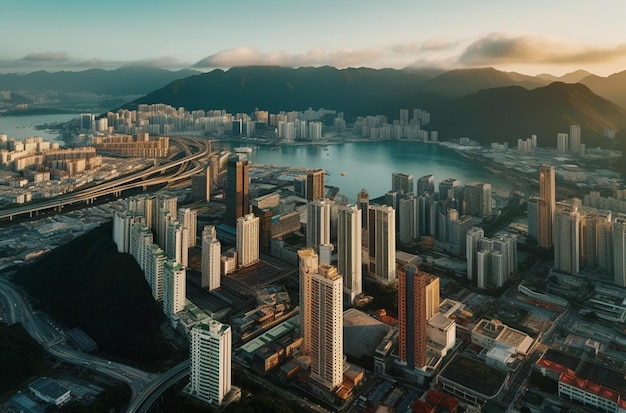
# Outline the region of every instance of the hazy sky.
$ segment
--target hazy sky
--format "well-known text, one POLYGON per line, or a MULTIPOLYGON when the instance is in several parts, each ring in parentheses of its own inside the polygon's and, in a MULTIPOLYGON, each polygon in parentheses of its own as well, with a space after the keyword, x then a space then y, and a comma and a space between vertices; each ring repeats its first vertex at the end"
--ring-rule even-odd
POLYGON ((604 76, 626 69, 626 0, 525 0, 397 0, 308 0, 227 0, 114 0, 102 1, 80 0, 2 0, 0 19, 2 38, 0 45, 0 72, 28 72, 36 70, 82 70, 93 67, 116 68, 125 65, 149 65, 172 69, 191 67, 202 70, 252 64, 293 66, 382 67, 401 68, 412 65, 452 68, 493 66, 497 69, 531 74, 548 73, 560 75, 580 68, 604 76))

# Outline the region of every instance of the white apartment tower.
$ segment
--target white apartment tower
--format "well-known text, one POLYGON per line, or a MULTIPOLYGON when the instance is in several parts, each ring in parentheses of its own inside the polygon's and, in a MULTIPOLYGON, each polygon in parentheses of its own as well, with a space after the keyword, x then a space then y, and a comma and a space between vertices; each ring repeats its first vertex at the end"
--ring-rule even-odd
POLYGON ((321 200, 309 201, 307 205, 307 224, 306 235, 307 247, 312 247, 319 253, 319 246, 322 245, 330 244, 331 240, 330 219, 331 221, 331 201, 327 199, 319 199, 321 200))
POLYGON ((338 206, 338 225, 337 248, 338 259, 337 262, 337 269, 339 273, 343 278, 344 292, 346 301, 353 305, 355 297, 362 292, 362 211, 355 205, 338 206))
POLYGON ((170 217, 166 227, 165 251, 169 259, 174 260, 184 267, 188 267, 188 239, 189 231, 181 224, 170 217))
POLYGON ((157 199, 157 208, 153 209, 155 213, 155 217, 153 217, 153 222, 155 226, 157 242, 161 247, 165 247, 166 231, 168 220, 168 215, 174 218, 177 218, 177 198, 169 196, 159 196, 157 199))
POLYGON ((172 316, 184 309, 186 301, 186 269, 173 260, 168 260, 164 263, 163 270, 163 310, 165 314, 172 316))
POLYGON ((153 298, 157 301, 163 301, 163 273, 164 265, 167 259, 165 252, 156 244, 152 244, 148 247, 146 261, 146 268, 144 269, 144 273, 152 292, 153 298))
POLYGON ((336 389, 343 382, 343 306, 342 302, 343 288, 343 281, 335 267, 327 264, 319 264, 318 256, 312 248, 298 250, 300 271, 301 328, 303 337, 302 347, 305 354, 311 357, 311 373, 310 378, 329 391, 336 389))
POLYGON ((130 253, 135 259, 141 269, 145 271, 147 256, 147 250, 149 245, 153 244, 153 235, 149 227, 139 223, 134 223, 131 228, 130 249, 130 253))
POLYGON ((385 283, 389 283, 396 280, 396 257, 395 234, 395 211, 391 206, 370 205, 368 211, 369 230, 368 235, 368 271, 371 275, 385 283))
POLYGON ((232 362, 231 353, 231 347, 232 339, 230 326, 222 324, 214 320, 198 324, 191 329, 190 362, 190 380, 188 391, 190 395, 214 406, 220 406, 231 388, 231 366, 232 362))
POLYGON ((196 228, 197 224, 197 211, 189 208, 179 208, 178 213, 178 220, 182 225, 188 231, 187 244, 187 248, 191 248, 196 246, 196 242, 197 232, 196 228))
POLYGON ((202 235, 201 280, 201 287, 212 291, 220 287, 220 273, 221 251, 221 244, 216 235, 216 231, 214 226, 205 226, 202 235))
POLYGON ((237 219, 236 234, 236 245, 238 265, 240 267, 244 267, 249 266, 259 261, 259 247, 260 219, 251 213, 237 219))

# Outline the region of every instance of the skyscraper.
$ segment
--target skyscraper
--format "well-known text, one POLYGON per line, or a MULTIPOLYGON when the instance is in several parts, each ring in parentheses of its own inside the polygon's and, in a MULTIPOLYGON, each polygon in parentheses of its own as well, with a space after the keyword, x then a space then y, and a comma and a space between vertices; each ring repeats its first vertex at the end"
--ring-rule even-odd
POLYGON ((417 184, 417 196, 423 195, 426 193, 433 195, 435 191, 434 184, 434 179, 433 175, 425 175, 418 179, 417 184))
POLYGON ((453 178, 448 178, 439 183, 439 192, 440 200, 444 201, 447 200, 453 200, 458 201, 460 197, 460 193, 461 187, 459 181, 453 178))
POLYGON ((312 247, 319 253, 319 246, 331 243, 330 227, 331 207, 331 201, 327 199, 320 199, 315 201, 309 201, 307 205, 307 226, 306 233, 307 247, 312 247))
POLYGON ((238 267, 245 267, 253 264, 259 261, 259 247, 260 225, 259 218, 254 216, 254 214, 247 214, 237 219, 236 234, 237 253, 238 267))
POLYGON ((567 207, 559 206, 554 213, 554 266, 557 270, 571 274, 575 274, 579 273, 580 267, 580 229, 581 217, 576 207, 567 207))
POLYGON ((580 125, 573 124, 570 125, 569 140, 569 151, 573 153, 580 154, 581 152, 581 129, 580 125))
POLYGON ((465 185, 463 199, 465 203, 465 214, 476 216, 483 218, 490 218, 492 214, 491 199, 491 184, 487 183, 472 182, 465 185))
POLYGON ((156 244, 152 244, 148 247, 145 273, 144 273, 152 292, 153 298, 157 301, 163 301, 163 273, 164 265, 167 259, 165 252, 156 244))
POLYGON ((201 287, 212 291, 220 287, 220 271, 221 249, 221 244, 217 238, 215 227, 206 225, 204 228, 202 235, 201 276, 201 287))
POLYGON ((186 269, 173 260, 168 260, 164 262, 163 271, 163 310, 165 314, 172 316, 184 309, 186 301, 186 269))
POLYGON ((197 222, 197 210, 189 208, 178 208, 178 215, 177 219, 188 232, 186 248, 191 248, 196 246, 197 228, 196 230, 197 222))
POLYGON ((480 239, 484 238, 484 229, 477 227, 473 227, 467 232, 466 239, 466 251, 467 271, 467 275, 469 280, 473 280, 476 276, 477 272, 477 266, 476 255, 478 251, 478 243, 480 239))
POLYGON ((177 218, 177 198, 169 195, 165 195, 163 196, 158 196, 157 201, 157 208, 153 209, 155 215, 153 218, 153 223, 155 226, 157 243, 165 250, 167 233, 168 217, 177 218))
POLYGON ((368 217, 369 201, 369 197, 368 193, 366 189, 362 189, 357 195, 357 206, 362 212, 362 226, 364 230, 368 230, 368 217))
POLYGON ((399 217, 399 240, 403 243, 408 243, 414 240, 419 236, 418 205, 417 199, 413 195, 400 199, 398 211, 399 217))
POLYGON ((400 360, 412 368, 423 369, 426 365, 427 350, 426 345, 426 335, 427 323, 439 310, 439 278, 418 269, 415 264, 411 263, 398 270, 398 353, 400 360))
POLYGON ((190 395, 210 404, 217 406, 221 405, 225 397, 231 389, 232 339, 230 326, 222 324, 214 320, 197 324, 191 331, 190 356, 191 360, 189 390, 190 395))
POLYGON ((342 303, 343 285, 342 279, 335 267, 327 264, 319 264, 318 256, 312 248, 298 250, 300 273, 301 327, 303 338, 302 346, 304 354, 311 357, 311 373, 310 378, 329 391, 336 389, 343 382, 343 307, 342 303))
POLYGON ((621 287, 626 287, 626 220, 622 217, 618 217, 613 224, 612 236, 613 250, 614 283, 621 287))
POLYGON ((406 174, 397 172, 392 174, 392 185, 391 190, 399 193, 400 194, 414 194, 414 187, 413 176, 406 174))
POLYGON ((338 258, 337 263, 337 269, 339 273, 343 278, 343 283, 346 302, 353 304, 356 296, 362 292, 362 212, 356 205, 338 206, 338 226, 337 249, 338 258))
POLYGON ((228 158, 227 165, 226 202, 225 224, 236 227, 237 219, 249 213, 249 163, 244 154, 233 154, 228 158))
POLYGON ((392 282, 396 280, 396 264, 395 227, 395 211, 391 206, 370 205, 368 212, 369 217, 368 248, 369 263, 368 263, 369 273, 373 276, 386 283, 392 282))
POLYGON ((555 183, 555 170, 553 166, 541 166, 539 179, 540 187, 540 196, 537 207, 538 213, 538 246, 544 248, 551 248, 553 245, 553 224, 555 205, 556 192, 555 183))
POLYGON ((324 198, 325 193, 324 178, 325 170, 321 169, 317 169, 319 170, 308 171, 306 177, 306 199, 309 201, 313 201, 324 198))

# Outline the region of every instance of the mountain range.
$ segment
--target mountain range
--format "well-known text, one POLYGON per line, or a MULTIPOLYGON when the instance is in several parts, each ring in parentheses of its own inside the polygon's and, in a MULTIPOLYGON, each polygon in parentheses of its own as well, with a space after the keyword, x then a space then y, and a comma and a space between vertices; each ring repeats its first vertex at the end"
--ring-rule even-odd
POLYGON ((39 92, 48 91, 61 94, 70 93, 89 93, 118 96, 139 95, 145 94, 177 79, 183 78, 201 73, 195 70, 187 69, 172 71, 156 68, 127 66, 114 70, 92 69, 77 72, 69 71, 52 72, 38 71, 25 74, 12 73, 0 74, 0 90, 39 92))
POLYGON ((567 132, 570 123, 579 123, 583 129, 583 139, 600 136, 607 127, 626 134, 626 115, 622 107, 626 107, 626 70, 604 78, 581 70, 558 77, 546 74, 534 76, 485 68, 446 71, 431 69, 387 69, 315 67, 292 68, 265 66, 249 66, 203 73, 188 69, 177 71, 140 67, 125 67, 115 70, 92 69, 79 72, 35 72, 28 74, 0 74, 0 90, 11 90, 14 97, 24 99, 16 91, 48 91, 69 96, 84 93, 119 96, 108 103, 119 106, 122 96, 144 95, 121 107, 134 108, 141 103, 164 103, 188 109, 225 109, 232 113, 251 113, 257 108, 273 112, 325 108, 341 111, 350 122, 358 116, 385 114, 390 120, 397 119, 400 108, 421 108, 432 113, 430 129, 438 130, 442 139, 466 136, 484 143, 494 140, 514 142, 521 137, 536 134, 543 146, 553 146, 556 132, 567 132))
POLYGON ((232 113, 251 113, 257 108, 276 113, 280 111, 303 110, 309 107, 333 109, 343 113, 351 121, 357 116, 382 114, 397 120, 400 108, 420 108, 430 112, 432 124, 428 128, 438 131, 442 140, 466 136, 483 143, 495 140, 512 142, 535 133, 543 146, 554 146, 556 133, 567 132, 571 123, 581 124, 584 138, 601 137, 605 128, 626 129, 626 111, 614 101, 622 102, 626 107, 626 96, 616 84, 621 84, 626 72, 603 78, 580 71, 563 76, 563 80, 577 80, 582 78, 579 83, 565 83, 559 78, 536 77, 499 71, 491 68, 455 70, 434 75, 420 70, 369 69, 363 68, 338 69, 330 67, 305 67, 296 69, 281 67, 236 67, 226 71, 217 70, 177 80, 123 107, 134 108, 141 103, 165 103, 190 110, 201 109, 225 109, 232 113), (613 97, 613 102, 593 91, 595 90, 613 97))

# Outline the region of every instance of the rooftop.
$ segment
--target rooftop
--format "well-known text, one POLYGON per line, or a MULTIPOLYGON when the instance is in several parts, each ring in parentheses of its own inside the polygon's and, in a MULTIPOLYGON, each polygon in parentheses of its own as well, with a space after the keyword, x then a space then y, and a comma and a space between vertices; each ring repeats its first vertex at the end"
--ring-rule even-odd
POLYGON ((456 383, 481 395, 488 399, 496 396, 505 382, 508 374, 501 370, 489 366, 481 362, 462 355, 458 355, 440 372, 440 377, 452 382, 456 383))
POLYGON ((50 398, 55 400, 61 397, 71 391, 66 387, 52 379, 47 377, 41 377, 34 382, 29 385, 29 388, 42 394, 50 398))

